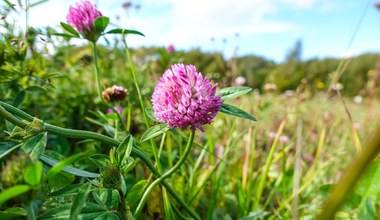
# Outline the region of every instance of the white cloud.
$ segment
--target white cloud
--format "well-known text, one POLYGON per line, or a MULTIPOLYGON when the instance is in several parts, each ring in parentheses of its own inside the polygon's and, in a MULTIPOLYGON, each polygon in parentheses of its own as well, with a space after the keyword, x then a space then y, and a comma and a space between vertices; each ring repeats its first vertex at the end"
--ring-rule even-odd
MULTIPOLYGON (((120 24, 123 28, 136 29, 144 33, 147 37, 133 36, 128 37, 131 46, 148 46, 153 45, 162 46, 170 44, 174 44, 177 48, 186 49, 196 47, 200 47, 207 50, 211 48, 210 39, 213 38, 220 40, 225 38, 239 41, 234 37, 237 32, 241 38, 252 38, 259 35, 266 34, 297 33, 301 30, 295 21, 276 20, 276 15, 286 10, 315 10, 315 8, 327 8, 332 7, 332 3, 328 0, 215 0, 151 0, 135 1, 143 7, 138 11, 127 11, 121 6, 125 1, 113 0, 89 0, 98 4, 98 9, 102 11, 104 15, 111 18, 111 22, 120 24), (119 22, 115 20, 116 15, 120 15, 122 19, 119 22)), ((30 13, 30 24, 34 26, 49 26, 58 27, 61 21, 66 22, 66 17, 69 6, 75 4, 76 0, 51 0, 32 9, 30 13)), ((242 48, 245 45, 237 45, 242 48)))
MULTIPOLYGON (((181 47, 198 46, 202 46, 206 47, 212 37, 217 38, 227 38, 233 36, 237 33, 241 36, 253 35, 265 33, 274 33, 290 31, 296 28, 296 25, 288 22, 267 19, 270 15, 275 15, 279 10, 274 1, 250 0, 242 0, 238 1, 230 0, 195 0, 189 1, 166 0, 162 4, 170 4, 170 10, 166 15, 157 14, 157 16, 141 17, 133 19, 135 27, 144 32, 148 37, 142 41, 138 40, 133 42, 140 45, 143 41, 149 44, 155 43, 161 45, 173 43, 181 47)), ((149 0, 147 4, 155 4, 156 7, 158 1, 153 3, 149 0)))

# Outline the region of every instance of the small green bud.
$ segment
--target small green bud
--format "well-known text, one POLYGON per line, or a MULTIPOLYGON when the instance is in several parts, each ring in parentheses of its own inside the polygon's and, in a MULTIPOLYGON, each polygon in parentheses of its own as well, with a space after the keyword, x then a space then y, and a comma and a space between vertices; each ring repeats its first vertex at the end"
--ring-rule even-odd
POLYGON ((116 189, 120 189, 122 182, 122 177, 120 171, 118 167, 113 165, 108 165, 101 171, 99 179, 103 187, 107 188, 116 189))

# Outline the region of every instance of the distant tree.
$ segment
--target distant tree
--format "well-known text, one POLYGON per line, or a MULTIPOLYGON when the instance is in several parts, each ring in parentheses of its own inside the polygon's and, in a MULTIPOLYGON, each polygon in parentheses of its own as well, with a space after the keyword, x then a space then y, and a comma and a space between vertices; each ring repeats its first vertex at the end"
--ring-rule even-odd
POLYGON ((286 60, 287 62, 292 61, 297 61, 295 62, 301 61, 302 55, 302 51, 303 47, 302 44, 302 40, 300 39, 298 39, 295 44, 293 48, 289 50, 289 51, 286 56, 286 60))

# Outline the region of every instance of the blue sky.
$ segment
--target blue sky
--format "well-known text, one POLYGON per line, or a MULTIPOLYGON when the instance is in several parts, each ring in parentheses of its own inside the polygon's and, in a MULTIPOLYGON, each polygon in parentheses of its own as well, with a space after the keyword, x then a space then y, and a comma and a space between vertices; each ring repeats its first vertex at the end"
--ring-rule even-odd
MULTIPOLYGON (((129 45, 134 46, 166 46, 172 43, 177 49, 186 50, 197 48, 211 52, 217 51, 223 53, 226 57, 246 55, 250 54, 262 56, 280 62, 285 58, 287 52, 299 38, 303 43, 303 59, 352 56, 365 52, 380 52, 380 11, 374 7, 375 0, 215 0, 139 0, 131 1, 133 5, 141 5, 140 9, 125 10, 122 5, 126 1, 112 0, 93 0, 104 15, 110 17, 111 21, 125 28, 138 30, 146 34, 145 38, 134 36, 128 37, 129 45), (350 41, 362 16, 362 20, 352 45, 348 47, 350 41)), ((58 26, 60 21, 66 21, 66 16, 69 6, 77 2, 73 0, 51 0, 32 9, 30 16, 30 24, 37 26, 58 26)))

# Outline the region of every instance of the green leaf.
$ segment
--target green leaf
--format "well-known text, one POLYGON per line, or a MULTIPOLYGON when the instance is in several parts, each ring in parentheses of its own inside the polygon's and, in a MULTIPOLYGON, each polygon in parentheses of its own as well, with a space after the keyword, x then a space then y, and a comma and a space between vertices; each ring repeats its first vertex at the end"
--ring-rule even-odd
POLYGON ((116 151, 118 159, 119 165, 123 166, 124 165, 126 164, 131 152, 134 145, 135 144, 134 139, 131 135, 128 135, 117 148, 116 151))
POLYGON ((45 88, 38 86, 29 86, 31 87, 27 87, 25 90, 29 92, 43 93, 47 93, 47 90, 45 88))
POLYGON ((52 178, 60 172, 66 167, 78 160, 82 158, 86 155, 86 152, 82 152, 77 154, 76 154, 69 157, 59 162, 50 169, 47 173, 45 177, 46 180, 48 180, 51 178, 52 178))
POLYGON ((129 204, 133 206, 137 205, 141 198, 144 192, 145 187, 148 182, 147 180, 140 180, 140 181, 131 187, 127 192, 126 200, 128 203, 129 204))
POLYGON ((72 184, 75 180, 76 179, 75 176, 69 173, 64 172, 60 172, 53 178, 49 179, 48 184, 53 188, 60 188, 68 186, 72 184))
POLYGON ((249 92, 253 89, 252 88, 243 86, 238 86, 234 87, 227 87, 222 89, 217 92, 218 96, 219 94, 223 94, 222 95, 221 99, 226 100, 234 98, 240 96, 249 92))
POLYGON ((94 27, 95 27, 97 31, 102 32, 105 30, 109 23, 109 18, 107 17, 102 16, 97 18, 94 21, 94 27))
POLYGON ((117 28, 118 29, 114 29, 107 32, 105 34, 131 34, 140 35, 145 37, 145 35, 138 31, 134 30, 130 30, 117 28))
POLYGON ((167 124, 158 124, 148 129, 142 136, 140 140, 142 142, 149 140, 162 134, 163 134, 170 129, 167 124))
POLYGON ((0 159, 1 159, 10 153, 14 150, 22 146, 22 143, 18 144, 15 142, 0 142, 0 159))
POLYGON ((41 162, 37 161, 38 162, 28 165, 26 168, 23 175, 25 182, 32 186, 36 186, 40 183, 43 171, 43 166, 41 162))
POLYGON ((60 22, 61 25, 63 29, 67 31, 67 32, 71 34, 75 37, 80 38, 79 33, 70 25, 63 22, 60 22))
POLYGON ((131 165, 135 162, 134 158, 133 158, 129 156, 128 157, 124 157, 122 161, 120 169, 121 173, 125 174, 129 172, 129 171, 134 168, 131 165))
POLYGON ((45 149, 46 145, 47 137, 47 132, 43 132, 29 138, 27 140, 23 145, 21 148, 21 150, 29 154, 32 160, 38 160, 43 153, 45 149))
MULTIPOLYGON (((78 219, 85 220, 99 220, 103 219, 111 220, 115 220, 119 219, 116 214, 115 214, 96 204, 88 202, 86 202, 81 212, 78 216, 78 219)), ((38 217, 39 220, 65 220, 69 219, 70 215, 70 210, 72 206, 72 204, 65 204, 52 209, 50 209, 38 217)))
POLYGON ((8 52, 8 57, 11 57, 16 55, 16 52, 12 46, 12 45, 8 38, 6 37, 4 37, 4 40, 6 48, 8 52))
POLYGON ((158 122, 157 118, 155 117, 153 108, 151 107, 146 107, 145 110, 146 113, 149 118, 154 121, 158 122))
POLYGON ((18 196, 25 193, 31 189, 32 188, 28 185, 17 185, 12 187, 11 187, 4 190, 0 193, 0 207, 1 207, 3 203, 10 199, 18 196))
POLYGON ((41 0, 39 1, 38 1, 30 5, 30 9, 31 8, 38 5, 46 2, 50 0, 41 0))
MULTIPOLYGON (((119 220, 119 219, 118 215, 112 212, 107 212, 103 214, 94 219, 95 220, 119 220)), ((134 219, 132 215, 131 218, 127 218, 130 219, 134 219)), ((92 220, 91 218, 90 220, 92 220)))
POLYGON ((104 168, 105 167, 109 164, 111 164, 111 162, 109 156, 102 154, 95 154, 89 157, 89 158, 94 164, 100 168, 104 168))
POLYGON ((52 35, 64 37, 69 39, 74 38, 81 38, 74 35, 63 33, 53 33, 52 35))
POLYGON ((91 184, 86 184, 80 189, 79 189, 78 193, 74 199, 70 212, 70 219, 68 220, 76 220, 82 209, 87 199, 91 189, 91 184))
POLYGON ((10 208, 3 211, 0 211, 0 215, 2 220, 15 219, 17 218, 15 217, 25 216, 27 215, 26 210, 24 208, 18 207, 12 207, 14 208, 10 208))
POLYGON ((24 100, 25 98, 26 93, 23 89, 21 92, 19 92, 14 101, 13 104, 14 107, 19 107, 24 100))
POLYGON ((380 181, 378 181, 380 178, 380 160, 374 160, 368 167, 361 177, 356 185, 355 190, 355 191, 358 195, 362 195, 362 196, 371 198, 375 200, 378 196, 376 195, 380 195, 380 181))
POLYGON ((375 204, 373 200, 370 198, 365 198, 365 200, 361 206, 358 214, 357 219, 374 220, 378 220, 379 218, 378 212, 375 210, 377 209, 375 204))
POLYGON ((94 198, 98 204, 106 206, 109 209, 111 209, 115 207, 119 204, 120 200, 119 194, 117 190, 112 189, 108 188, 98 188, 93 190, 92 194, 94 198))
POLYGON ((220 108, 220 111, 226 114, 228 114, 239 117, 244 118, 251 120, 256 121, 256 118, 253 116, 249 114, 243 110, 234 106, 227 104, 223 103, 220 108))
POLYGON ((84 184, 83 183, 79 183, 77 184, 69 185, 69 186, 62 188, 49 194, 50 197, 54 197, 58 196, 62 197, 65 196, 69 196, 76 195, 77 194, 79 189, 83 188, 84 184))

